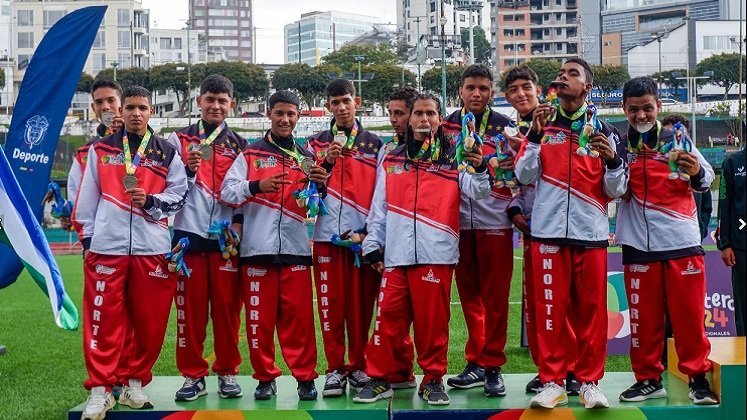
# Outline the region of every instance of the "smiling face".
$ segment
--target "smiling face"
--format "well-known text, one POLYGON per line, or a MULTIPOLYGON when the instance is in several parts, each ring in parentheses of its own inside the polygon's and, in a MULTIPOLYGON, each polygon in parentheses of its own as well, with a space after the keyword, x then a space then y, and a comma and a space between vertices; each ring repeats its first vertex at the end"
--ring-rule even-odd
POLYGON ((271 121, 271 130, 275 135, 286 138, 291 136, 293 131, 300 116, 296 105, 283 102, 278 102, 269 110, 268 115, 271 121))
POLYGON ((153 111, 149 97, 133 96, 125 98, 122 110, 122 116, 124 121, 125 127, 128 132, 135 133, 139 135, 145 134, 149 120, 152 115, 153 111))
POLYGON ((197 97, 197 104, 201 110, 201 117, 205 122, 218 125, 222 123, 228 116, 230 111, 235 105, 235 101, 226 93, 220 93, 206 92, 197 97))
POLYGON ((534 110, 539 104, 538 98, 541 93, 541 87, 535 84, 533 81, 525 79, 518 79, 508 85, 505 95, 508 102, 518 111, 520 116, 525 116, 534 110))
POLYGON ((475 114, 483 112, 493 96, 493 82, 489 79, 485 77, 466 77, 459 89, 459 95, 467 111, 471 112, 475 114))
POLYGON ((647 125, 651 126, 655 125, 657 116, 661 109, 661 101, 654 96, 649 94, 638 97, 627 97, 623 105, 623 108, 627 119, 631 127, 643 127, 647 125))
POLYGON ((337 126, 343 128, 349 128, 353 126, 355 119, 355 111, 360 105, 360 97, 354 97, 350 94, 329 97, 325 106, 334 116, 337 126))

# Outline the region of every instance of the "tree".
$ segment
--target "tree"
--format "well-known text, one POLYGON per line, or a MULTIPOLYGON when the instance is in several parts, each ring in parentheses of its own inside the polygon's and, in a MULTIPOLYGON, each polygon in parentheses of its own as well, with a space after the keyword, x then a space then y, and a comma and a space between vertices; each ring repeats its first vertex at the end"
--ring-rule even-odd
POLYGON ((161 91, 171 90, 175 92, 179 106, 179 116, 183 116, 185 112, 186 106, 190 97, 188 85, 188 76, 185 63, 169 63, 157 66, 150 67, 150 83, 153 90, 163 90, 161 91), (177 67, 184 67, 186 70, 177 70, 177 67))
POLYGON ((90 93, 93 85, 94 79, 92 76, 84 72, 82 72, 76 88, 75 92, 90 93))
MULTIPOLYGON (((246 63, 238 61, 219 61, 206 64, 203 77, 213 74, 219 74, 225 76, 233 82, 234 86, 234 97, 238 103, 254 100, 261 100, 265 98, 269 90, 269 81, 263 68, 255 64, 246 63)), ((198 86, 202 79, 200 77, 196 85, 198 86)))
POLYGON ((5 86, 5 73, 4 69, 0 69, 0 89, 3 89, 5 86))
POLYGON ((676 69, 663 71, 661 73, 657 72, 649 76, 654 79, 657 83, 661 83, 662 85, 674 90, 674 95, 678 96, 680 88, 686 88, 687 83, 685 79, 678 79, 676 74, 685 75, 688 71, 685 69, 676 69))
MULTIPOLYGON (((363 98, 366 103, 377 103, 385 105, 393 89, 393 85, 402 85, 402 67, 396 65, 386 64, 377 64, 365 67, 365 73, 373 73, 374 77, 370 81, 362 83, 363 98)), ((416 77, 410 70, 404 70, 404 83, 411 86, 416 84, 416 77)))
POLYGON ((602 106, 606 105, 607 99, 610 93, 618 89, 622 88, 626 81, 631 79, 626 66, 609 64, 605 65, 595 65, 591 67, 594 73, 594 81, 593 85, 599 89, 602 92, 603 98, 602 106))
MULTIPOLYGON (((117 73, 116 81, 124 88, 133 85, 138 85, 150 90, 152 87, 150 81, 149 71, 145 69, 137 67, 131 67, 133 68, 118 69, 116 75, 117 73)), ((114 72, 112 68, 108 68, 101 71, 96 75, 95 80, 108 79, 114 79, 114 72)))
POLYGON ((272 79, 272 86, 278 90, 286 89, 296 91, 301 98, 302 102, 306 103, 309 109, 313 106, 314 99, 323 94, 328 82, 328 77, 321 72, 331 68, 328 66, 323 69, 313 68, 304 63, 291 63, 280 66, 273 74, 272 79))
POLYGON ((550 84, 556 77, 562 65, 558 60, 548 59, 538 58, 540 59, 530 59, 525 65, 533 70, 538 76, 538 84, 546 91, 550 84))
MULTIPOLYGON (((448 104, 455 104, 459 103, 459 95, 458 91, 461 85, 461 76, 464 68, 458 65, 446 65, 446 96, 448 104)), ((436 66, 423 73, 421 77, 421 85, 424 90, 429 90, 437 93, 441 93, 441 66, 436 66)))
MULTIPOLYGON (((476 63, 482 63, 487 64, 491 57, 491 49, 489 41, 486 39, 486 35, 482 27, 478 26, 473 26, 473 37, 475 46, 474 51, 475 56, 474 61, 476 63)), ((465 52, 469 53, 469 28, 461 28, 461 35, 462 45, 464 46, 465 52)))
POLYGON ((358 62, 355 60, 355 56, 363 56, 361 63, 362 67, 375 64, 397 64, 401 61, 390 45, 382 44, 377 45, 345 45, 338 50, 328 54, 321 59, 323 63, 335 65, 345 71, 357 71, 358 62))
MULTIPOLYGON (((714 74, 706 83, 714 84, 724 88, 724 100, 728 100, 728 93, 731 87, 739 83, 740 54, 736 53, 721 53, 723 54, 714 55, 703 60, 697 64, 696 72, 698 76, 702 76, 705 72, 710 71, 714 74)), ((741 56, 742 62, 742 69, 747 68, 747 60, 745 60, 745 56, 741 56)))

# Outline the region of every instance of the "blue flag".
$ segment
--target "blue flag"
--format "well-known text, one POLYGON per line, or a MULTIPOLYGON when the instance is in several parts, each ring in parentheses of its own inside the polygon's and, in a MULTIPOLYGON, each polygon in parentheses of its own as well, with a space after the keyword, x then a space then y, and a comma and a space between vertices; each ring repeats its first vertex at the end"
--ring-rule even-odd
MULTIPOLYGON (((107 6, 95 6, 79 9, 67 15, 50 28, 35 51, 22 81, 5 147, 5 152, 11 168, 29 204, 37 221, 41 221, 43 211, 42 200, 47 190, 52 165, 61 129, 76 87, 107 6)), ((14 251, 5 245, 0 244, 0 289, 14 283, 24 266, 14 251)))

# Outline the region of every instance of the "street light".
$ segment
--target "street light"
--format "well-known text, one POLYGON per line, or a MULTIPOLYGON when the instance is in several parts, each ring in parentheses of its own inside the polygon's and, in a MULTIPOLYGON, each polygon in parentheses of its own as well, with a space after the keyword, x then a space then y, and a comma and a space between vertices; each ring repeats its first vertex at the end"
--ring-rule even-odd
POLYGON ((469 27, 469 64, 474 64, 474 24, 472 18, 472 12, 482 10, 483 6, 483 2, 480 0, 457 0, 455 3, 455 7, 457 11, 468 11, 469 27))
POLYGON ((692 119, 691 124, 692 128, 691 132, 693 144, 697 144, 696 137, 696 126, 695 105, 697 94, 697 79, 710 79, 713 75, 713 71, 705 71, 702 76, 684 76, 679 72, 674 72, 673 75, 676 79, 681 80, 686 80, 688 85, 688 92, 691 97, 690 100, 692 119), (692 87, 690 86, 692 81, 692 87))
POLYGON ((119 64, 117 61, 113 61, 111 64, 111 65, 113 68, 113 80, 116 81, 117 81, 117 68, 119 64))
POLYGON ((445 34, 445 27, 447 20, 445 14, 444 0, 441 0, 440 4, 441 8, 441 16, 439 22, 441 26, 441 40, 440 44, 441 48, 441 80, 442 102, 442 113, 444 117, 447 115, 446 108, 446 84, 445 49, 445 43, 446 39, 445 34))
POLYGON ((662 31, 664 32, 657 32, 651 33, 651 38, 658 42, 658 65, 659 81, 658 88, 660 92, 661 90, 662 65, 662 54, 661 50, 662 46, 662 39, 667 38, 669 34, 667 30, 662 31))
POLYGON ((361 70, 361 63, 365 58, 365 56, 358 54, 353 57, 353 58, 358 64, 358 96, 361 97, 361 102, 362 100, 362 86, 361 81, 362 83, 361 70))

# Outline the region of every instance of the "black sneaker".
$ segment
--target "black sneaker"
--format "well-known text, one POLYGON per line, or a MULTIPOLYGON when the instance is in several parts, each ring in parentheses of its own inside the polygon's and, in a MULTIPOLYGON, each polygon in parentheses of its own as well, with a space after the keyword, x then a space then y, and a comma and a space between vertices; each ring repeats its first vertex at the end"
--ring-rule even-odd
POLYGON ((572 396, 578 396, 581 388, 581 384, 578 380, 573 372, 568 372, 567 375, 565 384, 566 390, 567 395, 572 396))
POLYGON ((629 402, 637 402, 649 399, 662 398, 666 397, 667 393, 659 380, 653 379, 649 379, 651 380, 639 381, 620 394, 619 399, 620 401, 629 402))
POLYGON ((499 369, 490 368, 485 370, 484 391, 485 396, 490 397, 498 397, 506 395, 505 384, 499 369))
POLYGON ((298 383, 297 392, 300 400, 307 401, 316 400, 318 395, 313 379, 308 381, 299 381, 298 383))
POLYGON ((525 392, 528 393, 537 393, 541 391, 542 389, 542 383, 540 380, 539 375, 538 375, 528 382, 525 388, 525 392))
POLYGON ((268 400, 277 393, 277 388, 275 380, 270 381, 260 381, 254 393, 254 398, 258 400, 268 400))
POLYGON ((238 398, 243 396, 242 390, 238 383, 235 375, 223 375, 218 377, 219 387, 219 396, 222 398, 238 398))
POLYGON ((689 398, 697 405, 714 405, 719 404, 718 398, 711 389, 709 382, 705 377, 705 375, 700 375, 690 379, 689 388, 690 386, 689 398))
POLYGON ((342 395, 345 391, 347 384, 347 378, 336 370, 326 374, 324 387, 322 394, 323 397, 338 397, 342 395))
POLYGON ((450 403, 449 398, 442 383, 439 381, 434 379, 421 386, 418 393, 429 405, 447 405, 450 403))
POLYGON ((117 400, 121 394, 123 386, 122 384, 117 384, 112 387, 111 394, 114 399, 117 400))
MULTIPOLYGON (((193 401, 202 396, 207 395, 208 392, 206 386, 204 378, 192 378, 186 377, 182 387, 175 393, 175 401, 193 401)), ((120 392, 121 394, 121 387, 120 392)))
POLYGON ((484 385, 485 369, 475 364, 468 363, 462 373, 454 377, 448 379, 447 383, 450 387, 462 389, 466 389, 484 385))
POLYGON ((382 399, 391 398, 394 393, 389 383, 381 380, 371 378, 365 385, 356 395, 353 399, 354 402, 359 403, 372 403, 382 399))
POLYGON ((348 375, 348 380, 351 387, 357 392, 364 388, 366 384, 370 381, 370 377, 362 370, 355 370, 348 375))

